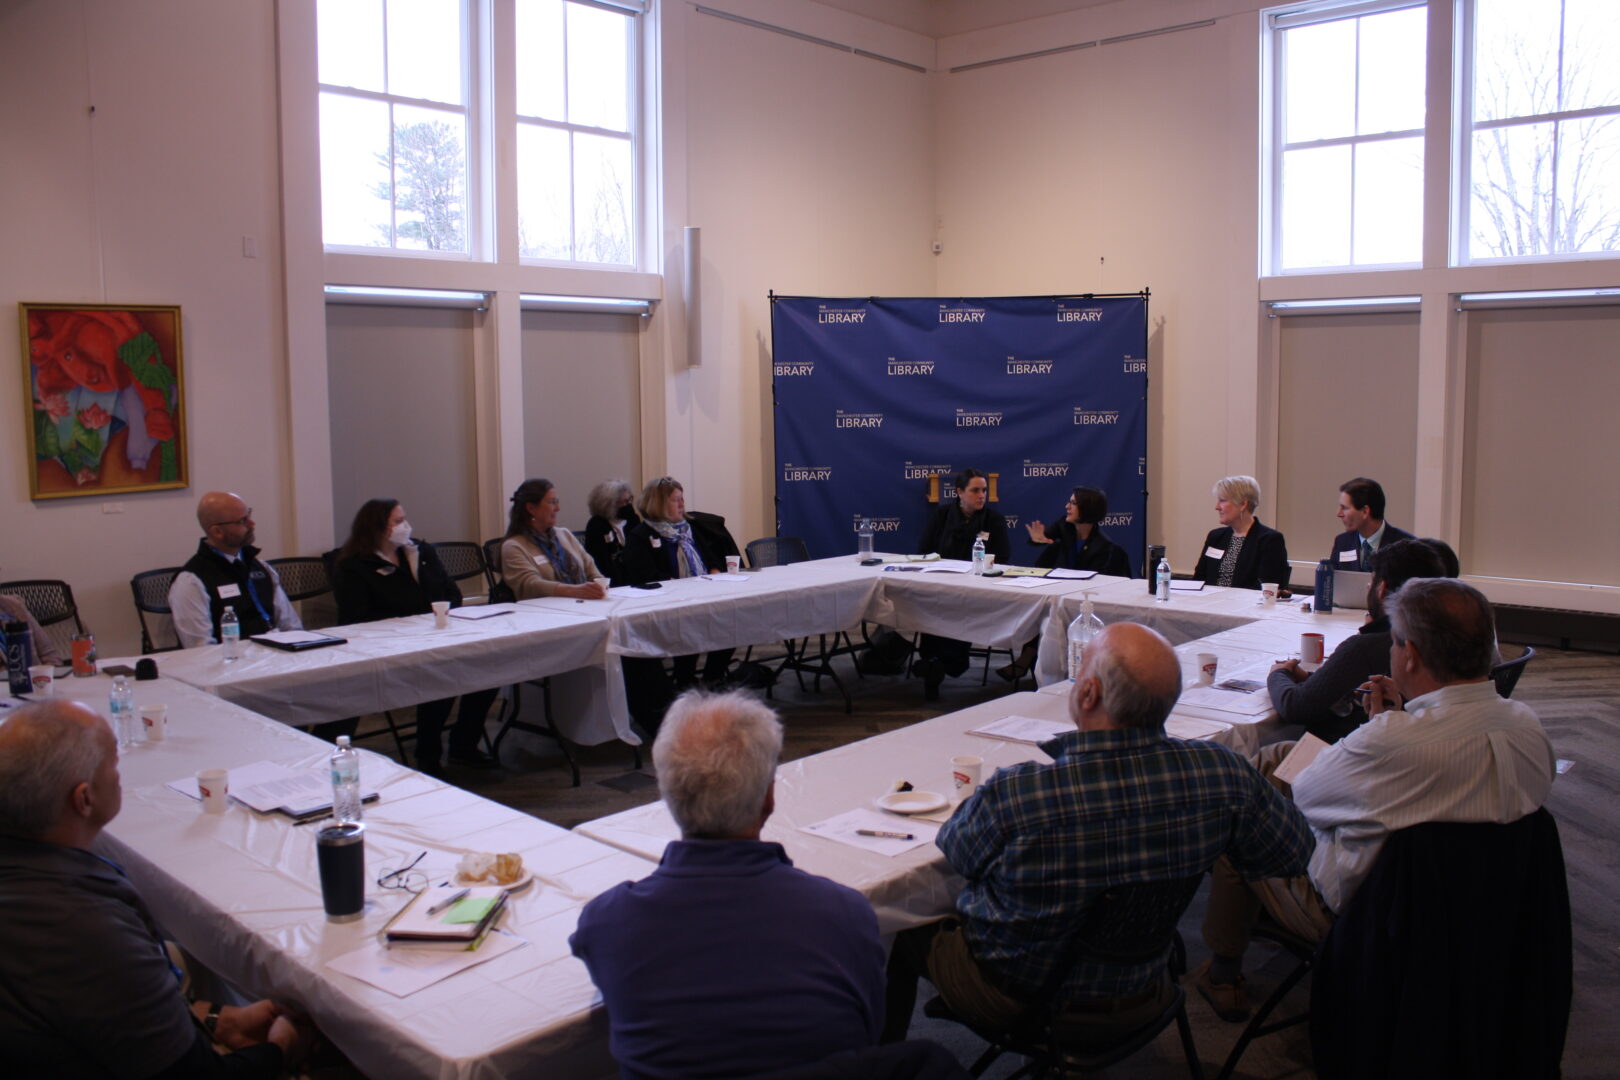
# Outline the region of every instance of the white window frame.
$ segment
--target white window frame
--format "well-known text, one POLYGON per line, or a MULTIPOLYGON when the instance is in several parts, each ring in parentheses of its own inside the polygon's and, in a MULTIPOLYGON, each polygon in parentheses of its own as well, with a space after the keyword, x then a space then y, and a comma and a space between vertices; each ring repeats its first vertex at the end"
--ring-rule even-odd
MULTIPOLYGON (((1288 143, 1284 141, 1284 96, 1282 90, 1285 73, 1284 34, 1292 28, 1417 7, 1441 0, 1328 0, 1318 3, 1262 11, 1261 146, 1261 259, 1263 276, 1284 276, 1403 269, 1421 265, 1421 244, 1419 258, 1406 263, 1347 263, 1334 265, 1288 268, 1282 266, 1283 159, 1286 151, 1306 148, 1359 145, 1425 136, 1425 128, 1288 143)), ((1354 206, 1355 176, 1352 164, 1351 197, 1351 258, 1354 258, 1354 206)), ((1428 183, 1429 162, 1425 160, 1425 191, 1428 183)))
MULTIPOLYGON (((1473 198, 1473 144, 1476 131, 1550 123, 1554 123, 1554 152, 1551 171, 1555 208, 1558 190, 1558 156, 1556 147, 1561 137, 1562 122, 1604 116, 1620 116, 1620 103, 1611 106, 1537 114, 1475 123, 1473 118, 1475 81, 1475 34, 1478 18, 1475 0, 1458 0, 1458 20, 1456 56, 1457 84, 1452 125, 1454 190, 1449 242, 1450 264, 1456 267, 1614 259, 1620 251, 1548 252, 1517 256, 1476 256, 1471 255, 1473 198)), ((1560 0, 1560 12, 1566 10, 1560 0)))

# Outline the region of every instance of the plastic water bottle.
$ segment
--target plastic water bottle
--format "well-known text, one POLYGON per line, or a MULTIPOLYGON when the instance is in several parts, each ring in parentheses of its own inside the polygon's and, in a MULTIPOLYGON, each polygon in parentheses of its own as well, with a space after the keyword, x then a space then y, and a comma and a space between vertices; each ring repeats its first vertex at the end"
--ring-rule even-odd
POLYGON ((222 643, 225 648, 225 657, 227 663, 240 658, 240 623, 233 607, 226 607, 220 621, 220 634, 222 643))
POLYGON ((1076 680, 1081 667, 1084 650, 1103 628, 1103 622, 1093 613, 1092 600, 1092 591, 1086 590, 1084 596, 1081 612, 1069 625, 1067 633, 1068 653, 1068 679, 1072 682, 1076 680))
POLYGON ((329 758, 333 791, 333 818, 339 824, 360 822, 362 818, 362 798, 360 786, 360 766, 358 753, 350 746, 350 736, 342 735, 336 739, 337 748, 329 758))
POLYGON ((1161 557, 1155 570, 1156 590, 1156 600, 1161 601, 1168 601, 1172 576, 1171 568, 1166 557, 1161 557))
POLYGON ((133 691, 126 676, 119 675, 115 677, 109 697, 109 711, 112 725, 120 747, 128 747, 135 744, 138 734, 133 691))
POLYGON ((860 523, 858 531, 858 555, 862 562, 873 557, 874 540, 873 523, 869 518, 863 518, 860 523))
POLYGON ((976 537, 972 549, 972 574, 981 576, 984 572, 984 563, 986 552, 983 537, 976 537))

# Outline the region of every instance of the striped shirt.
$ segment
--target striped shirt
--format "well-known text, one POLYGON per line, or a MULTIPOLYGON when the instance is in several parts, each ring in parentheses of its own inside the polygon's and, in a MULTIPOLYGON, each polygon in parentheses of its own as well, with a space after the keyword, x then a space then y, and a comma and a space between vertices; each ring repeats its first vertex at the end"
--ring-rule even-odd
MULTIPOLYGON (((1298 875, 1305 867, 1313 844, 1305 818, 1240 756, 1219 744, 1168 738, 1159 730, 1115 729, 1067 733, 1040 747, 1055 760, 1050 764, 1024 763, 999 770, 968 799, 940 831, 936 844, 967 882, 956 903, 972 955, 1008 992, 1032 1001, 1056 978, 1064 942, 1089 904, 1110 887, 1188 877, 1206 870, 1223 853, 1249 878, 1298 875)), ((1164 968, 1164 958, 1137 964, 1083 960, 1063 979, 1062 1001, 1123 996, 1148 989, 1164 968)))
POLYGON ((1501 698, 1490 680, 1450 685, 1412 699, 1403 710, 1388 710, 1321 752, 1293 782, 1293 798, 1309 821, 1317 842, 1309 873, 1328 906, 1338 912, 1370 871, 1388 834, 1421 822, 1512 822, 1538 809, 1547 798, 1555 772, 1555 755, 1539 719, 1526 704, 1501 698))

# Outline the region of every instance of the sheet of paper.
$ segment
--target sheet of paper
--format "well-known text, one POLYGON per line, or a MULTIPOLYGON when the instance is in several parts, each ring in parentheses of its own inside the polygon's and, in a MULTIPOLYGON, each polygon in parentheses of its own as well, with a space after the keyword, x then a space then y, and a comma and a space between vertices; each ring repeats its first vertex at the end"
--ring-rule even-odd
POLYGON ((254 636, 253 640, 259 640, 275 642, 286 645, 293 645, 314 642, 332 641, 332 635, 304 630, 290 630, 288 631, 272 631, 254 636))
POLYGON ((1052 739, 1075 730, 1075 725, 1068 721, 1034 718, 1015 715, 1009 715, 972 729, 967 733, 981 736, 1037 746, 1052 739))
POLYGON ((1053 583, 1054 579, 1024 576, 1003 576, 998 578, 993 577, 989 579, 1002 585, 1026 589, 1037 588, 1053 583))
POLYGON ((970 562, 955 560, 942 560, 929 565, 924 569, 924 573, 948 573, 968 575, 972 573, 972 566, 970 562))
POLYGON ((527 940, 498 928, 475 950, 414 949, 406 944, 388 948, 373 939, 356 951, 331 959, 326 966, 372 985, 397 997, 404 998, 460 972, 510 952, 527 944, 527 940))
POLYGON ((465 620, 479 620, 512 613, 518 609, 514 603, 493 604, 466 606, 452 609, 449 613, 450 617, 465 620))
POLYGON ((1053 568, 1048 575, 1051 578, 1067 580, 1090 580, 1098 575, 1098 571, 1092 571, 1057 568, 1053 568))
POLYGON ((1214 738, 1231 729, 1231 725, 1208 719, 1172 715, 1165 721, 1165 730, 1168 735, 1185 740, 1207 739, 1214 738))
POLYGON ((232 797, 261 812, 273 811, 284 806, 295 815, 311 812, 331 804, 333 796, 330 778, 314 772, 290 772, 285 776, 262 781, 248 786, 238 786, 232 777, 230 793, 232 797))
MULTIPOLYGON (((285 779, 299 774, 283 765, 267 761, 260 761, 229 770, 227 784, 231 795, 235 797, 239 790, 244 790, 260 783, 285 779)), ((181 794, 200 801, 201 797, 194 775, 169 782, 166 786, 181 794)))
POLYGON ((892 857, 932 843, 937 834, 938 826, 902 816, 883 813, 875 809, 857 808, 817 823, 801 827, 802 831, 854 847, 892 857), (909 834, 914 838, 909 840, 859 835, 859 829, 909 834))
POLYGON ((760 579, 756 574, 739 573, 735 574, 727 573, 702 575, 701 580, 725 586, 750 586, 758 583, 760 579))
POLYGON ((1263 689, 1250 693, 1246 693, 1222 689, 1214 686, 1195 686, 1183 690, 1178 704, 1205 708, 1247 716, 1260 716, 1272 710, 1270 695, 1263 689))
POLYGON ((1171 591, 1191 592, 1202 591, 1205 585, 1204 581, 1180 580, 1173 580, 1169 583, 1171 591))
POLYGON ((1295 745, 1274 770, 1273 775, 1276 779, 1292 785, 1298 776, 1329 744, 1311 733, 1306 733, 1295 745))

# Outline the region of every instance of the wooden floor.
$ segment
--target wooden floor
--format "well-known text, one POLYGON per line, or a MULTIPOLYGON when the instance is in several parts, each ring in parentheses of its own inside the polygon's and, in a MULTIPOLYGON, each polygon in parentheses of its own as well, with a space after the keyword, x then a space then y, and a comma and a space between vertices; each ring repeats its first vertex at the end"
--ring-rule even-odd
MULTIPOLYGON (((1545 649, 1529 665, 1514 696, 1536 708, 1560 758, 1574 763, 1556 783, 1548 805, 1560 824, 1574 915, 1575 997, 1563 1074, 1572 1080, 1620 1077, 1620 900, 1620 655, 1545 649)), ((575 789, 552 744, 532 735, 514 732, 503 747, 504 768, 493 772, 451 769, 449 779, 487 797, 565 827, 651 801, 658 797, 647 754, 641 770, 633 770, 631 750, 620 744, 578 750, 584 782, 575 789)), ((781 679, 774 696, 787 728, 785 759, 797 758, 913 723, 1008 692, 992 671, 988 686, 980 685, 980 660, 969 676, 947 681, 938 703, 924 703, 920 680, 891 677, 858 677, 846 659, 838 667, 854 699, 854 712, 845 715, 841 696, 825 681, 821 693, 799 690, 790 674, 781 679)), ((1308 1040, 1302 1026, 1254 1044, 1235 1075, 1247 1078, 1306 1080, 1313 1076, 1308 1040)), ((1189 1010, 1204 1067, 1212 1077, 1237 1037, 1238 1027, 1219 1021, 1196 994, 1189 994, 1189 1010)), ((1102 1075, 1156 1080, 1188 1075, 1173 1034, 1102 1075)), ((1249 957, 1250 989, 1262 998, 1290 967, 1288 959, 1257 945, 1249 957)), ((983 1046, 977 1039, 954 1026, 919 1019, 911 1033, 943 1042, 968 1063, 983 1046)), ((1198 932, 1205 902, 1202 891, 1181 924, 1194 965, 1207 955, 1198 932)), ((1008 1076, 1015 1064, 998 1062, 987 1076, 1008 1076)), ((368 743, 386 753, 386 739, 368 743)), ((1293 994, 1303 1008, 1305 991, 1293 994)))

